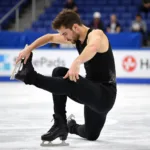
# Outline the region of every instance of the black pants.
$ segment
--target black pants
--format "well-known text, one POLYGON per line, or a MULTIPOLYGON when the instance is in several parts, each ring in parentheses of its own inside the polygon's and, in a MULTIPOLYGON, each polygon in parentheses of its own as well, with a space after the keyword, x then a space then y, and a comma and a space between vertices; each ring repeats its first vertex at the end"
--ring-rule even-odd
POLYGON ((115 85, 111 84, 103 84, 95 82, 93 82, 87 79, 80 76, 78 81, 76 82, 71 81, 68 79, 63 79, 63 76, 67 73, 68 69, 63 67, 58 67, 54 69, 52 73, 52 77, 43 76, 43 75, 37 73, 34 77, 34 83, 31 84, 33 84, 37 87, 48 91, 52 93, 53 95, 54 107, 54 111, 55 113, 60 115, 65 118, 65 114, 66 112, 65 108, 66 106, 67 96, 71 98, 73 100, 79 103, 84 104, 84 108, 85 124, 79 126, 77 134, 82 137, 91 140, 95 140, 98 138, 101 131, 104 125, 106 118, 107 113, 110 111, 114 104, 116 96, 116 89, 115 85))

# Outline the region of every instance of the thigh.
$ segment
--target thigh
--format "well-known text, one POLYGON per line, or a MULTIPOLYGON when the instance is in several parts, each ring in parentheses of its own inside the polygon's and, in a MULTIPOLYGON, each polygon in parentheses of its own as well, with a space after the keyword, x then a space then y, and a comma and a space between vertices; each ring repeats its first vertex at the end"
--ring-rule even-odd
POLYGON ((73 89, 74 90, 70 92, 70 97, 74 97, 76 99, 80 102, 84 104, 89 107, 93 111, 101 114, 102 113, 106 113, 111 109, 114 104, 115 98, 115 90, 108 86, 106 86, 100 83, 95 83, 89 80, 82 77, 80 77, 80 78, 73 86, 72 84, 73 89))
POLYGON ((100 92, 100 88, 95 84, 91 81, 82 77, 83 76, 79 75, 80 77, 78 81, 76 82, 70 81, 68 77, 68 79, 63 79, 63 78, 69 69, 64 67, 55 67, 52 73, 53 81, 55 81, 56 84, 54 85, 58 85, 58 90, 61 86, 62 87, 62 91, 64 90, 63 94, 65 94, 69 97, 75 101, 85 104, 89 104, 90 102, 91 106, 94 102, 95 103, 94 101, 98 100, 100 98, 100 94, 103 92, 100 92), (91 103, 91 98, 93 102, 91 103))
POLYGON ((62 67, 58 67, 54 69, 52 74, 53 78, 51 80, 51 85, 53 85, 53 88, 54 90, 54 86, 56 88, 55 91, 57 91, 53 94, 64 95, 66 95, 72 99, 73 100, 82 104, 84 104, 86 105, 95 111, 100 112, 100 113, 106 111, 107 111, 106 105, 108 95, 109 95, 109 92, 107 91, 105 86, 99 83, 98 84, 91 81, 81 76, 80 76, 78 81, 77 79, 77 82, 70 81, 69 79, 63 79, 63 76, 67 73, 68 69, 69 68, 62 67), (56 87, 54 85, 58 85, 56 87))
POLYGON ((52 74, 53 77, 61 77, 65 76, 65 75, 69 69, 64 67, 57 67, 53 69, 52 74))

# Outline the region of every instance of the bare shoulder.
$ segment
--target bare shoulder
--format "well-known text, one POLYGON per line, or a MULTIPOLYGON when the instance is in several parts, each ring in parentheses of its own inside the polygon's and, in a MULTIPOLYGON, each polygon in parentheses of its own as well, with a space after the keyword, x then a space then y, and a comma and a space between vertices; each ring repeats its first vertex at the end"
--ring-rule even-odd
POLYGON ((96 30, 91 30, 93 31, 89 33, 88 40, 89 44, 90 42, 93 43, 97 43, 99 46, 99 52, 101 52, 102 53, 107 51, 109 46, 109 42, 107 37, 103 31, 98 29, 94 29, 96 30))
POLYGON ((97 29, 93 30, 91 30, 93 31, 89 33, 89 37, 98 36, 103 36, 104 34, 105 33, 101 30, 97 29))

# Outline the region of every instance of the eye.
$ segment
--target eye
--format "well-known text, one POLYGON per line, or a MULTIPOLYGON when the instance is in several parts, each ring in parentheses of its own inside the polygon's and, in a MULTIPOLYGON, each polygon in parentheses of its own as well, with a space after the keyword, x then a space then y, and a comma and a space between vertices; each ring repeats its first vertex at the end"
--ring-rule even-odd
POLYGON ((65 36, 67 35, 67 34, 66 32, 61 35, 65 36))

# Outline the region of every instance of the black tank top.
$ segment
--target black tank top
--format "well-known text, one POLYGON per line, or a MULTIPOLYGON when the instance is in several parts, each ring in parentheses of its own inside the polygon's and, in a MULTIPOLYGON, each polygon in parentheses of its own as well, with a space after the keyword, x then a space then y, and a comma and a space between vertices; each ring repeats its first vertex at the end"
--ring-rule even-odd
MULTIPOLYGON (((110 44, 109 42, 109 47, 107 52, 102 53, 98 53, 90 60, 84 63, 84 67, 86 72, 86 78, 93 81, 97 82, 106 83, 116 83, 116 73, 115 68, 114 57, 112 51, 112 49, 110 44)), ((92 30, 93 29, 89 29, 87 33, 86 37, 82 45, 79 39, 76 43, 76 47, 79 53, 80 54, 86 46, 87 45, 87 41, 88 35, 92 30)))

